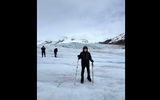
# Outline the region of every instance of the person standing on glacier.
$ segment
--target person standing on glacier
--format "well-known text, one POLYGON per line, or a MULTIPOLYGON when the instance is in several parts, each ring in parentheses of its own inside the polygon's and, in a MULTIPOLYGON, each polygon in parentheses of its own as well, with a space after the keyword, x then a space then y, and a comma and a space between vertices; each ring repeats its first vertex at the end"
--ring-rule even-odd
POLYGON ((84 45, 83 50, 80 54, 79 56, 78 54, 78 59, 81 59, 81 64, 82 68, 81 73, 81 83, 85 82, 84 81, 84 72, 86 66, 87 69, 87 78, 91 83, 90 72, 90 66, 89 62, 90 60, 93 64, 94 60, 93 62, 91 55, 88 51, 88 47, 86 45, 85 47, 84 45))
POLYGON ((46 49, 43 45, 41 49, 42 53, 42 58, 43 56, 46 57, 45 49, 46 49))
POLYGON ((54 56, 57 57, 57 55, 58 49, 56 47, 54 50, 54 56))

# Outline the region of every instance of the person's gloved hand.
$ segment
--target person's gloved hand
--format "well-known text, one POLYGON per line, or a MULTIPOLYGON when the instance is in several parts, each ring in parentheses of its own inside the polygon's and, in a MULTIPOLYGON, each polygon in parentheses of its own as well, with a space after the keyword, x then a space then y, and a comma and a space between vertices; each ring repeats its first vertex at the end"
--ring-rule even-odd
POLYGON ((95 61, 91 60, 92 63, 95 61))
POLYGON ((79 58, 77 59, 80 59, 80 55, 76 56, 79 58))

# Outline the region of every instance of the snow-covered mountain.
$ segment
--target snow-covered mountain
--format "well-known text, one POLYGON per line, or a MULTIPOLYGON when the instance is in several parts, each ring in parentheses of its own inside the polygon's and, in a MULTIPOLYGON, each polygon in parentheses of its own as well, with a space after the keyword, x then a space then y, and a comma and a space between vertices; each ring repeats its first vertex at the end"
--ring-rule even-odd
POLYGON ((99 42, 99 43, 104 44, 114 44, 121 45, 125 45, 125 34, 121 34, 113 38, 107 40, 103 42, 99 42))
POLYGON ((48 40, 45 41, 41 40, 37 41, 37 44, 40 45, 40 44, 43 45, 55 45, 63 43, 80 43, 84 44, 89 43, 89 41, 85 39, 77 39, 65 37, 61 39, 56 41, 48 40))
MULTIPOLYGON (((94 42, 93 41, 94 39, 77 38, 69 36, 66 36, 62 37, 56 40, 38 40, 37 42, 38 46, 39 44, 44 45, 55 45, 65 43, 80 43, 85 44, 94 43, 99 43, 94 40, 94 42)), ((105 39, 100 40, 105 42, 99 42, 100 43, 103 44, 113 44, 124 45, 125 43, 125 34, 121 34, 113 38, 107 39, 108 40, 104 41, 105 39)), ((96 41, 96 38, 95 39, 96 41)))

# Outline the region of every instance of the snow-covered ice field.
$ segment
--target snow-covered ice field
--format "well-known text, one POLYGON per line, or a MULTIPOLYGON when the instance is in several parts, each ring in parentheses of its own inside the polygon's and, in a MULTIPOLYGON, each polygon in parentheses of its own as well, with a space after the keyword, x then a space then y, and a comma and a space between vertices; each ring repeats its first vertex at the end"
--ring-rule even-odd
MULTIPOLYGON (((76 85, 74 85, 74 81, 76 69, 77 61, 77 56, 82 50, 82 46, 83 48, 84 44, 74 43, 67 43, 65 44, 60 44, 56 46, 58 49, 58 57, 54 59, 53 51, 55 47, 55 45, 45 45, 46 49, 46 58, 42 58, 41 55, 41 49, 40 49, 42 45, 40 44, 37 45, 37 96, 38 100, 125 100, 125 49, 121 49, 123 48, 119 46, 110 45, 94 44, 86 44, 88 47, 94 61, 94 84, 93 84, 86 79, 87 75, 87 72, 85 68, 85 71, 84 84, 81 84, 80 82, 81 64, 79 60, 78 73, 76 83, 76 85)), ((93 71, 92 70, 90 66, 91 73, 93 71)))

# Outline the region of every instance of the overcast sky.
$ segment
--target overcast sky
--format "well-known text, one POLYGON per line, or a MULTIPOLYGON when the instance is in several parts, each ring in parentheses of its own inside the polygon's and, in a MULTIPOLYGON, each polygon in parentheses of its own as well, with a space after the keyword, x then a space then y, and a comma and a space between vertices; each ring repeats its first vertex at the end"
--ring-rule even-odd
POLYGON ((37 26, 38 36, 38 40, 56 40, 63 36, 80 37, 86 39, 92 39, 94 38, 98 41, 107 38, 115 36, 121 33, 125 33, 125 0, 37 0, 37 20, 38 24, 37 26))

